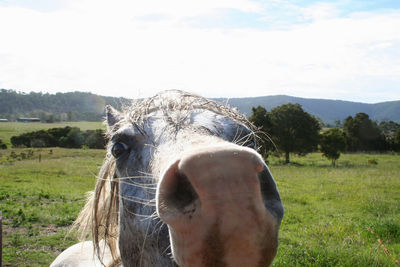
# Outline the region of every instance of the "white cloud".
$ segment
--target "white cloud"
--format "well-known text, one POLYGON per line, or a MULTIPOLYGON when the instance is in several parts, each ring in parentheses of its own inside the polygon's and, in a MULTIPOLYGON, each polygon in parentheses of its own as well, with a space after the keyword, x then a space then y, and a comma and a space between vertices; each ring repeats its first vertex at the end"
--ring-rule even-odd
POLYGON ((157 90, 175 88, 190 90, 209 96, 251 96, 277 94, 287 94, 308 97, 334 98, 374 102, 393 98, 400 99, 400 90, 384 90, 378 85, 384 84, 389 88, 400 88, 400 22, 400 12, 381 14, 366 13, 342 18, 331 15, 335 7, 325 4, 317 5, 301 11, 312 18, 312 22, 291 27, 285 30, 193 28, 183 22, 188 18, 210 13, 219 8, 233 8, 239 11, 263 14, 265 8, 248 0, 224 1, 141 1, 100 1, 87 0, 70 2, 68 8, 46 13, 20 7, 0 7, 0 65, 0 87, 24 90, 63 91, 79 90, 108 95, 132 97, 153 95, 157 90))
POLYGON ((161 16, 175 22, 180 21, 186 18, 194 17, 210 13, 218 9, 234 9, 243 12, 261 12, 261 6, 255 2, 250 0, 204 0, 200 1, 174 0, 165 1, 161 0, 138 1, 122 0, 111 1, 97 0, 71 0, 71 6, 72 8, 81 12, 98 16, 110 16, 114 18, 114 16, 120 19, 124 17, 133 19, 146 17, 151 19, 151 16, 159 17, 161 16))
POLYGON ((336 3, 330 3, 324 2, 320 3, 317 3, 308 7, 303 8, 299 8, 302 13, 305 19, 309 20, 308 19, 316 21, 319 20, 331 19, 337 17, 340 13, 336 3))

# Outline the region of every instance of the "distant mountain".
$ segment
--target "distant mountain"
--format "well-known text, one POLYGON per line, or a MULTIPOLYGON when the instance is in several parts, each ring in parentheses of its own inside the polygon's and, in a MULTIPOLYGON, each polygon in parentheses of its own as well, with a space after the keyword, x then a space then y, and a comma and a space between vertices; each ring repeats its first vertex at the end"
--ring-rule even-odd
MULTIPOLYGON (((91 93, 77 92, 52 94, 34 93, 25 94, 10 90, 0 89, 0 118, 5 118, 13 120, 20 116, 40 117, 43 120, 48 120, 49 116, 55 116, 62 119, 83 120, 101 120, 104 114, 104 106, 109 104, 118 109, 123 105, 128 103, 132 100, 125 98, 107 97, 96 95, 91 93)), ((302 105, 303 109, 313 115, 319 118, 326 123, 333 124, 335 120, 339 120, 343 121, 346 117, 355 115, 356 113, 363 112, 369 115, 371 119, 379 121, 394 121, 400 124, 400 101, 385 102, 374 104, 370 104, 337 100, 313 99, 293 97, 284 95, 277 95, 275 96, 269 96, 245 98, 230 98, 232 99, 221 98, 213 99, 222 102, 227 103, 231 106, 236 108, 247 116, 251 114, 251 107, 264 106, 269 112, 272 108, 289 103, 297 103, 302 105)))
POLYGON ((235 107, 247 116, 251 115, 251 108, 261 105, 269 111, 274 108, 283 104, 292 103, 297 103, 301 105, 305 111, 319 118, 326 123, 333 124, 335 120, 340 120, 342 121, 349 116, 354 116, 356 113, 363 112, 369 115, 372 120, 383 121, 389 121, 391 120, 400 123, 400 101, 383 102, 375 104, 371 104, 338 100, 314 99, 302 98, 283 95, 277 95, 271 96, 245 98, 233 98, 229 99, 223 98, 215 99, 225 103, 227 102, 230 106, 235 107))

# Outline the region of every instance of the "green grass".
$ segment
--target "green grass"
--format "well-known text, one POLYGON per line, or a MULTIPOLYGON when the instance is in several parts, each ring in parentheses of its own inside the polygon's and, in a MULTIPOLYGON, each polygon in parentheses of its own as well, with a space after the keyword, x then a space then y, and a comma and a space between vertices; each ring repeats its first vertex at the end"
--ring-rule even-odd
POLYGON ((287 165, 282 165, 278 159, 271 159, 271 171, 276 179, 285 208, 285 215, 281 225, 279 250, 273 266, 395 266, 394 259, 400 260, 400 159, 398 155, 346 154, 341 156, 337 168, 329 167, 330 162, 325 159, 318 152, 302 158, 296 157, 292 159, 295 164, 287 165), (383 243, 392 256, 388 256, 378 240, 383 243), (378 164, 372 163, 371 159, 375 160, 378 164))
MULTIPOLYGON (((65 237, 71 224, 84 204, 86 192, 94 188, 95 175, 98 171, 105 153, 101 150, 86 150, 53 148, 49 149, 34 150, 33 154, 30 159, 11 158, 7 161, 8 155, 2 152, 0 170, 0 209, 3 213, 3 265, 8 266, 48 266, 60 252, 77 241, 73 235, 65 237)), ((27 154, 28 149, 12 149, 17 156, 23 153, 27 154)), ((10 148, 6 152, 11 153, 10 148)))
POLYGON ((106 128, 101 122, 73 122, 51 123, 46 123, 34 122, 30 123, 14 122, 0 122, 0 138, 9 148, 11 145, 10 138, 13 136, 28 132, 40 130, 44 129, 64 127, 66 126, 77 127, 84 131, 87 130, 92 130, 106 128))
MULTIPOLYGON (((291 157, 292 164, 285 166, 279 158, 270 158, 270 168, 277 182, 285 208, 285 215, 281 226, 278 254, 272 266, 396 266, 394 259, 400 260, 400 155, 382 154, 343 154, 339 160, 337 168, 332 168, 329 161, 325 159, 317 152, 304 157, 291 157), (378 240, 382 242, 393 257, 387 255, 378 240)), ((29 154, 29 149, 10 149, 0 152, 0 208, 3 212, 3 266, 48 266, 60 252, 77 241, 73 235, 67 235, 69 227, 83 205, 86 192, 93 189, 96 174, 103 161, 104 151, 54 148, 34 149, 30 158, 22 159, 21 153, 29 154), (16 157, 9 157, 13 151, 16 157)))

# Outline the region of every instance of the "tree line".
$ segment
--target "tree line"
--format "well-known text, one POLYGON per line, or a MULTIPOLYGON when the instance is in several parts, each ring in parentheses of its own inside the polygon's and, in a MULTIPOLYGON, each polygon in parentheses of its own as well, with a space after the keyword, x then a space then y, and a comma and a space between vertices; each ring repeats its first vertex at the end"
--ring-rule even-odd
POLYGON ((104 114, 104 105, 111 105, 117 109, 126 104, 130 103, 129 99, 124 98, 108 97, 96 95, 91 93, 79 92, 58 93, 54 94, 35 92, 25 93, 12 90, 0 89, 0 118, 8 119, 10 121, 15 121, 20 117, 32 117, 39 118, 43 122, 74 121, 102 121, 104 114))
MULTIPOLYGON (((364 152, 373 151, 377 152, 390 151, 400 151, 400 124, 391 121, 378 124, 370 119, 366 113, 357 113, 354 117, 350 116, 345 119, 343 123, 338 122, 336 128, 322 129, 322 122, 302 109, 302 105, 289 103, 279 106, 268 111, 260 106, 252 108, 252 113, 249 119, 264 134, 260 134, 260 153, 266 158, 273 152, 284 153, 286 163, 290 163, 290 153, 295 153, 302 155, 315 151, 320 150, 324 156, 331 160, 333 165, 340 156, 340 152, 364 152)), ((92 148, 104 148, 106 144, 104 133, 101 129, 82 131, 76 127, 55 128, 25 133, 11 138, 12 147, 54 147, 79 148, 83 147, 92 148)))
POLYGON ((322 129, 322 122, 302 109, 301 105, 289 103, 277 107, 272 109, 268 112, 264 107, 260 106, 252 108, 252 113, 249 120, 265 134, 261 135, 261 152, 265 158, 272 152, 277 152, 284 153, 286 163, 290 162, 290 153, 296 153, 300 155, 304 155, 310 152, 320 150, 324 156, 331 160, 333 165, 340 156, 340 152, 364 152, 373 151, 377 152, 390 151, 400 151, 400 124, 393 122, 381 122, 378 126, 377 122, 371 120, 367 114, 363 113, 357 113, 354 117, 350 116, 345 119, 342 125, 339 121, 337 125, 341 127, 322 129))
POLYGON ((71 127, 67 126, 63 128, 53 128, 46 130, 40 130, 26 133, 16 136, 12 136, 10 140, 13 147, 54 147, 77 148, 88 147, 86 148, 102 149, 106 146, 106 139, 103 130, 99 129, 95 130, 90 130, 82 131, 77 127, 71 127))

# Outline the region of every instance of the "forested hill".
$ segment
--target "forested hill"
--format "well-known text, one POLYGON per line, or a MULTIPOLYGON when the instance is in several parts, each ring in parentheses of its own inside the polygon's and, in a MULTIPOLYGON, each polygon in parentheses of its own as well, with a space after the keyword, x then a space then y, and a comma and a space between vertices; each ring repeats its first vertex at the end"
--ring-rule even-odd
POLYGON ((6 118, 10 120, 15 120, 19 117, 39 117, 42 121, 73 120, 98 121, 102 120, 105 105, 109 104, 118 109, 120 109, 122 105, 130 102, 130 100, 125 98, 106 97, 84 92, 77 92, 50 94, 36 93, 33 92, 26 94, 10 90, 0 89, 0 118, 6 118))
POLYGON ((400 101, 392 101, 373 104, 337 100, 315 99, 301 98, 282 95, 278 95, 274 96, 270 96, 246 98, 215 99, 227 103, 231 106, 236 107, 242 112, 248 116, 251 114, 251 108, 261 105, 269 111, 273 108, 288 103, 297 103, 301 105, 305 111, 321 119, 326 123, 333 124, 337 120, 342 121, 349 116, 353 116, 358 113, 361 112, 368 114, 372 120, 383 121, 389 121, 391 120, 400 123, 400 101))
MULTIPOLYGON (((10 90, 0 89, 0 118, 6 118, 10 120, 15 120, 19 117, 39 117, 42 121, 67 120, 78 120, 97 121, 101 120, 104 114, 104 106, 109 104, 120 110, 121 105, 129 103, 131 100, 124 98, 106 97, 97 95, 90 93, 77 92, 52 94, 34 93, 25 94, 10 90)), ((368 114, 372 120, 385 121, 394 121, 400 123, 400 101, 385 102, 373 104, 334 100, 312 99, 300 98, 282 95, 270 96, 246 98, 216 99, 215 100, 226 103, 233 107, 237 107, 242 112, 248 116, 251 114, 251 108, 259 105, 264 107, 269 111, 273 108, 286 103, 297 103, 301 104, 304 110, 317 117, 326 123, 334 124, 335 120, 339 120, 343 121, 346 117, 355 115, 356 113, 363 112, 368 114)))

